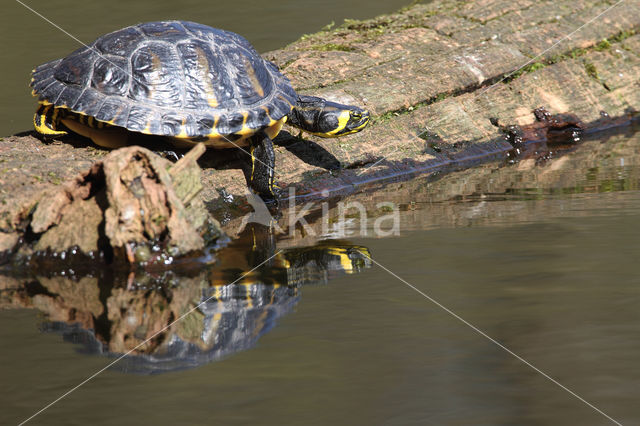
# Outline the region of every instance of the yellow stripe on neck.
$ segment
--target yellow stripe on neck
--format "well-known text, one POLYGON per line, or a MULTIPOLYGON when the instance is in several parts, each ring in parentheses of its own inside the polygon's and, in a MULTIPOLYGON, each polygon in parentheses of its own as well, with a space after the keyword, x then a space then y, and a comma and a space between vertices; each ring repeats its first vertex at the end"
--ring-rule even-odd
POLYGON ((351 115, 350 110, 343 110, 340 114, 338 118, 338 126, 334 129, 328 132, 311 132, 315 135, 327 138, 328 137, 337 137, 342 136, 342 134, 338 135, 337 133, 343 130, 347 125, 350 119, 351 115))

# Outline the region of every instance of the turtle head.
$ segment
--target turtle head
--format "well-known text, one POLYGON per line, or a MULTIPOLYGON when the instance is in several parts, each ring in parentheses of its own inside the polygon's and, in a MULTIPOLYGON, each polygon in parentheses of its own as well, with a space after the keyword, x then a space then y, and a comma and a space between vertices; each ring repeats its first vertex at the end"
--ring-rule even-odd
POLYGON ((289 115, 287 123, 300 129, 321 137, 337 137, 358 132, 365 128, 369 121, 369 112, 356 106, 351 106, 325 100, 321 98, 309 96, 300 96, 298 102, 289 115))

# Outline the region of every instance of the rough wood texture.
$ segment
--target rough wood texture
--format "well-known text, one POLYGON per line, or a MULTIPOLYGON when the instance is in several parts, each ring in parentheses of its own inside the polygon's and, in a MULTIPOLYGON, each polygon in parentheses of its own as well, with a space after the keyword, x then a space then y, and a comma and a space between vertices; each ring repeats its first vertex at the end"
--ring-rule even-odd
POLYGON ((62 185, 45 192, 35 202, 33 212, 22 214, 23 220, 17 221, 11 232, 5 232, 3 242, 7 247, 3 250, 13 250, 19 236, 25 242, 19 248, 19 258, 31 261, 33 253, 36 257, 78 249, 87 256, 106 254, 130 261, 163 263, 166 259, 203 251, 207 243, 202 235, 216 233, 216 237, 221 235, 217 221, 209 216, 201 200, 196 197, 202 188, 200 170, 196 162, 205 150, 204 145, 198 145, 174 165, 145 148, 134 146, 113 151, 102 160, 95 163, 89 169, 62 185), (152 254, 151 246, 157 247, 152 254))
MULTIPOLYGON (((535 123, 534 109, 544 106, 551 114, 572 113, 586 131, 622 123, 634 117, 640 109, 640 91, 636 90, 640 58, 640 35, 634 35, 640 24, 639 1, 627 1, 612 8, 616 1, 526 1, 486 0, 467 2, 436 0, 427 4, 417 4, 397 13, 363 21, 349 21, 339 27, 307 36, 284 48, 264 55, 279 65, 298 91, 365 106, 373 112, 374 122, 362 133, 338 139, 323 140, 308 135, 302 141, 284 132, 277 142, 276 180, 281 188, 295 186, 298 194, 314 194, 323 190, 352 191, 360 184, 408 172, 449 165, 472 158, 480 159, 511 148, 503 133, 509 125, 527 126, 535 123)), ((32 210, 34 193, 76 173, 105 153, 83 144, 43 144, 28 135, 0 140, 0 229, 11 229, 32 210)), ((246 193, 246 185, 240 169, 219 170, 209 169, 203 173, 204 197, 209 206, 222 205, 220 192, 238 196, 246 193)))

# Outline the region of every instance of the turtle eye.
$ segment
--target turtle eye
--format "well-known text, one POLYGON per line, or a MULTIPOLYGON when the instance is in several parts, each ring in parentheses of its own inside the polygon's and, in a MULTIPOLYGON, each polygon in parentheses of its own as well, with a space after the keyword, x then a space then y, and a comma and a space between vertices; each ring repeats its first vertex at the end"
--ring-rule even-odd
POLYGON ((362 118, 362 114, 358 112, 352 112, 351 114, 352 118, 358 120, 362 118))

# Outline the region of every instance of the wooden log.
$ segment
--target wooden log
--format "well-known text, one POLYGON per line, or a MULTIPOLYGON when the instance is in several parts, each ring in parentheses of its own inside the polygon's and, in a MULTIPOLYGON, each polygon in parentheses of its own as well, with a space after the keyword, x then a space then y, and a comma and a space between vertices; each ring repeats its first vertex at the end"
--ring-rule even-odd
MULTIPOLYGON (((281 68, 298 91, 367 107, 373 114, 373 123, 361 133, 337 139, 322 139, 307 135, 303 141, 291 136, 294 130, 286 127, 276 141, 276 181, 281 188, 295 187, 297 195, 356 190, 363 183, 422 170, 432 170, 473 158, 480 160, 513 148, 505 132, 513 124, 525 128, 524 139, 542 136, 534 111, 543 106, 551 114, 571 114, 580 130, 589 131, 630 122, 640 109, 640 93, 637 89, 640 61, 640 9, 637 1, 528 1, 486 0, 471 2, 437 0, 424 4, 417 4, 396 13, 362 21, 346 21, 343 25, 305 36, 285 48, 264 54, 281 68), (528 126, 539 130, 526 131, 528 126)), ((104 156, 105 152, 78 142, 45 144, 30 136, 12 136, 0 141, 0 231, 8 233, 28 217, 42 191, 56 185, 104 156)), ((242 171, 234 169, 204 169, 202 198, 210 206, 226 206, 220 193, 240 197, 247 191, 242 171)), ((1 245, 13 239, 3 235, 1 245)))

